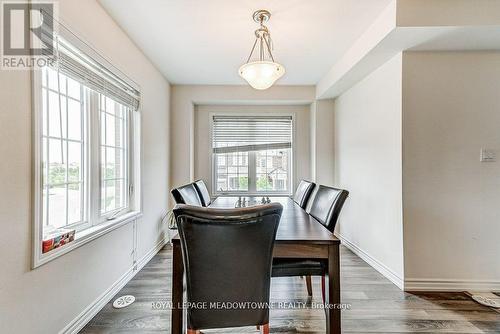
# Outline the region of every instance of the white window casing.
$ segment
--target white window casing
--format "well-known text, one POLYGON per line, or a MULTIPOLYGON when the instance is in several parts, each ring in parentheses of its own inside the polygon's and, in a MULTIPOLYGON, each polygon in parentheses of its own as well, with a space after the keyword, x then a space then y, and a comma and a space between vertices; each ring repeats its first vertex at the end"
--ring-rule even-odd
POLYGON ((140 87, 117 69, 96 51, 58 22, 54 36, 56 62, 50 67, 32 69, 32 94, 33 116, 32 120, 33 164, 33 254, 32 267, 35 268, 117 228, 138 218, 142 212, 140 175, 141 159, 140 87), (43 235, 50 226, 77 230, 75 240, 42 254, 43 235), (79 108, 79 122, 74 118, 79 108), (108 190, 111 195, 106 197, 108 190))

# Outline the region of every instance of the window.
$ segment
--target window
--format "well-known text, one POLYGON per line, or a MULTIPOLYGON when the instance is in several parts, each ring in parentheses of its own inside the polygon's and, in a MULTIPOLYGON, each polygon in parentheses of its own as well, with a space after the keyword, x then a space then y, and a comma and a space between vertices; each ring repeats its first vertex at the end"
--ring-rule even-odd
POLYGON ((217 189, 223 189, 227 191, 248 191, 248 152, 233 152, 235 153, 219 154, 217 156, 217 189))
POLYGON ((87 220, 84 210, 85 202, 85 196, 88 191, 87 185, 86 162, 88 158, 86 154, 87 140, 84 135, 87 124, 84 114, 83 86, 79 83, 64 75, 58 75, 57 71, 44 66, 41 73, 42 79, 41 91, 42 97, 42 125, 42 146, 43 152, 42 156, 43 202, 42 213, 44 229, 78 226, 84 224, 87 220))
POLYGON ((261 161, 261 165, 258 166, 256 170, 256 190, 259 192, 286 192, 288 181, 289 149, 275 149, 273 150, 264 150, 255 152, 257 161, 261 161))
POLYGON ((134 181, 139 174, 139 117, 138 109, 140 94, 131 82, 90 49, 83 51, 77 46, 84 48, 85 44, 72 45, 62 36, 56 36, 57 52, 55 64, 34 70, 33 93, 34 97, 35 183, 34 199, 35 203, 34 221, 35 227, 34 267, 44 263, 100 233, 139 214, 140 210, 139 196, 134 191, 134 181), (51 234, 57 235, 63 232, 76 234, 76 240, 63 247, 45 249, 44 242, 51 234))
POLYGON ((217 115, 212 118, 213 170, 213 188, 217 194, 261 194, 265 195, 280 194, 290 194, 291 184, 292 126, 292 116, 235 116, 217 115))
POLYGON ((101 157, 100 164, 101 168, 100 181, 101 188, 100 195, 101 200, 100 207, 100 212, 102 216, 115 212, 126 210, 128 206, 128 169, 129 155, 127 141, 128 143, 128 109, 108 97, 101 94, 99 106, 101 136, 100 137, 100 151, 101 157))

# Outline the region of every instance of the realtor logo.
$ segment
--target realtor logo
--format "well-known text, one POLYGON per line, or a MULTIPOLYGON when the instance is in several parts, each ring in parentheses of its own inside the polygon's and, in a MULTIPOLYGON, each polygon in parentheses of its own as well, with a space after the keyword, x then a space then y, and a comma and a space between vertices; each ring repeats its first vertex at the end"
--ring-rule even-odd
POLYGON ((25 69, 40 66, 45 66, 49 62, 54 61, 54 40, 53 36, 54 28, 54 13, 55 6, 53 2, 22 2, 2 1, 1 4, 2 13, 1 15, 2 37, 1 69, 25 69))

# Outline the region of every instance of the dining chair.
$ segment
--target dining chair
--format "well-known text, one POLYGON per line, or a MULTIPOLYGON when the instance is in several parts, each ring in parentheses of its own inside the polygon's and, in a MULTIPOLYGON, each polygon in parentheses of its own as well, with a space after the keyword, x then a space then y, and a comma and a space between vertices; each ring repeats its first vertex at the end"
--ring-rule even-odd
POLYGON ((350 193, 346 190, 320 185, 317 190, 315 197, 313 198, 311 206, 308 208, 307 212, 325 226, 329 231, 333 233, 341 211, 344 204, 350 193))
POLYGON ((198 180, 193 183, 198 193, 199 197, 201 200, 202 206, 207 207, 211 204, 212 200, 210 194, 206 185, 204 181, 200 179, 201 180, 198 180))
MULTIPOLYGON (((307 211, 312 216, 321 224, 325 226, 331 233, 333 233, 341 211, 344 204, 350 192, 345 190, 319 185, 311 204, 307 211)), ((311 276, 321 276, 321 286, 323 301, 325 293, 325 276, 327 268, 326 262, 322 260, 305 260, 293 259, 273 259, 272 277, 306 276, 306 284, 308 295, 312 297, 312 289, 311 276)))
POLYGON ((308 201, 315 186, 315 183, 309 181, 303 180, 299 183, 299 184, 293 197, 293 199, 298 205, 304 209, 306 208, 308 201))
POLYGON ((219 209, 182 205, 177 205, 173 210, 179 232, 186 281, 187 307, 187 334, 194 334, 201 330, 219 328, 251 326, 260 326, 265 334, 269 334, 269 308, 272 255, 277 230, 283 207, 278 202, 245 208, 219 209), (238 307, 212 307, 219 305, 241 305, 238 307))
POLYGON ((202 206, 202 202, 197 190, 194 184, 190 183, 180 187, 172 189, 171 192, 175 200, 176 204, 186 204, 196 206, 202 206))

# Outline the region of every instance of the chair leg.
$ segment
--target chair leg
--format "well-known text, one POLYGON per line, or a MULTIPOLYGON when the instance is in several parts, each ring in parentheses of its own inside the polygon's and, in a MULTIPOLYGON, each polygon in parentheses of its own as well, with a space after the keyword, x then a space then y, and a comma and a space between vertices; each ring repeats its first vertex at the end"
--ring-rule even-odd
POLYGON ((312 296, 313 295, 312 291, 312 287, 311 276, 306 276, 306 284, 308 296, 312 296))
POLYGON ((261 333, 264 334, 269 334, 269 324, 267 324, 269 323, 265 324, 259 327, 261 327, 261 333))
POLYGON ((321 284, 322 298, 324 304, 325 302, 325 276, 323 276, 325 275, 321 276, 321 284))

